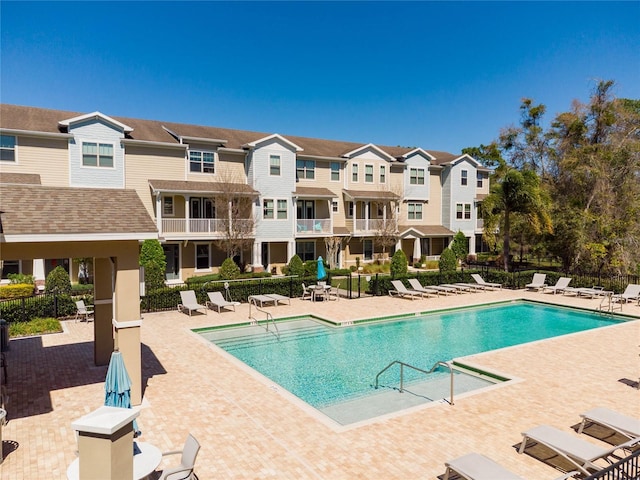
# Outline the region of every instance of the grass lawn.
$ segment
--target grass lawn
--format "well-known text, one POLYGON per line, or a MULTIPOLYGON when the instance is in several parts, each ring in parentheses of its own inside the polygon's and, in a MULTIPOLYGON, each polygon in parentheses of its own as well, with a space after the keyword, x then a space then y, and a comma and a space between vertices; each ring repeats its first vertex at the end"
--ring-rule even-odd
POLYGON ((9 338, 13 337, 30 336, 51 333, 59 333, 63 331, 60 322, 54 318, 35 318, 26 322, 11 322, 9 325, 9 338))

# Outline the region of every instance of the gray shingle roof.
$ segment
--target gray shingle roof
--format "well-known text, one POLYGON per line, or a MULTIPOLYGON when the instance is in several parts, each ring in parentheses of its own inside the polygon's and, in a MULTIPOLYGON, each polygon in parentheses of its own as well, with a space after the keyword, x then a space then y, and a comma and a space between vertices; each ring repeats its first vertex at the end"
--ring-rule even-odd
POLYGON ((0 184, 0 223, 3 235, 54 235, 123 234, 157 233, 156 226, 134 190, 51 187, 35 185, 0 184))
POLYGON ((259 193, 246 184, 234 183, 206 182, 185 181, 163 180, 149 180, 149 184, 154 191, 187 192, 194 193, 211 194, 231 192, 246 195, 257 195, 259 193))
POLYGON ((39 174, 22 173, 18 173, 0 172, 0 183, 11 184, 32 184, 37 185, 41 184, 41 179, 39 174))
POLYGON ((322 197, 331 198, 337 198, 336 194, 330 190, 326 188, 314 187, 310 187, 296 186, 295 195, 301 197, 314 197, 318 198, 322 197))
MULTIPOLYGON (((273 133, 265 133, 233 129, 151 120, 147 120, 113 116, 106 112, 101 112, 134 129, 126 138, 148 141, 174 143, 179 144, 178 140, 162 127, 165 127, 180 136, 227 140, 226 147, 239 149, 244 145, 272 135, 273 133)), ((0 128, 35 131, 51 133, 61 133, 58 122, 89 113, 54 110, 34 107, 0 104, 0 128)), ((369 143, 362 143, 293 136, 278 132, 285 138, 303 148, 303 155, 331 157, 340 157, 369 143)), ((398 158, 416 147, 387 146, 375 145, 391 156, 398 158)), ((446 152, 426 150, 436 158, 434 165, 450 161, 460 156, 446 152)))

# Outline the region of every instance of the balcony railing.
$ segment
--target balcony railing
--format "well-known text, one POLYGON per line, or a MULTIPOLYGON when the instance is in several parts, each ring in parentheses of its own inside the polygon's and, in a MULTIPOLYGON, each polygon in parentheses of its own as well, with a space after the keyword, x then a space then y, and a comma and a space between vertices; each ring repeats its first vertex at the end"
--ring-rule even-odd
MULTIPOLYGON (((216 235, 224 234, 228 227, 228 221, 224 219, 195 219, 173 218, 163 218, 161 227, 162 229, 162 234, 190 234, 188 233, 205 234, 209 233, 216 235)), ((250 229, 252 224, 250 219, 237 219, 233 220, 238 228, 243 230, 250 229)))
POLYGON ((311 235, 331 233, 331 220, 327 218, 328 219, 296 219, 296 231, 298 235, 311 235))
POLYGON ((397 228, 397 224, 395 220, 389 219, 354 219, 354 232, 364 232, 387 231, 394 230, 397 228))

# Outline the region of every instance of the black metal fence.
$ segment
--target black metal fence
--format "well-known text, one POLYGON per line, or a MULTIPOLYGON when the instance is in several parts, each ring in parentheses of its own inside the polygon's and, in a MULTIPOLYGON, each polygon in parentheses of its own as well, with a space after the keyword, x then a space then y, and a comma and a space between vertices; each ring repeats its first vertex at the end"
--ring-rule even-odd
POLYGON ((630 455, 583 479, 585 480, 625 480, 640 479, 640 449, 637 449, 630 455))

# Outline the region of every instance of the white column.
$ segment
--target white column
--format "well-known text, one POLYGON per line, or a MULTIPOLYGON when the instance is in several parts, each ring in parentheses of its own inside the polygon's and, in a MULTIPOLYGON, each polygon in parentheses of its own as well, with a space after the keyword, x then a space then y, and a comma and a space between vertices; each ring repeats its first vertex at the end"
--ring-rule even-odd
POLYGON ((296 252, 295 247, 295 240, 292 240, 287 243, 287 263, 295 253, 296 252))
POLYGON ((261 260, 261 242, 255 240, 253 244, 252 255, 252 263, 254 267, 258 266, 262 267, 261 260))
POLYGON ((364 216, 366 220, 365 223, 365 230, 369 230, 370 210, 370 202, 368 202, 370 201, 364 202, 364 204, 365 209, 364 216))
POLYGON ((185 196, 185 231, 186 233, 190 232, 190 223, 189 221, 190 217, 190 213, 189 202, 190 198, 187 196, 185 196))
POLYGON ((162 233, 162 203, 161 194, 158 193, 156 196, 156 223, 158 231, 162 233))
POLYGON ((402 239, 399 238, 396 243, 395 250, 397 251, 401 249, 402 247, 402 239))
POLYGON ((34 259, 33 262, 33 275, 35 279, 36 283, 38 281, 44 281, 46 280, 44 263, 44 259, 34 259))

